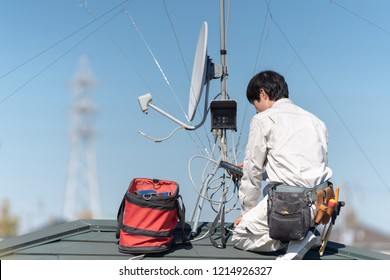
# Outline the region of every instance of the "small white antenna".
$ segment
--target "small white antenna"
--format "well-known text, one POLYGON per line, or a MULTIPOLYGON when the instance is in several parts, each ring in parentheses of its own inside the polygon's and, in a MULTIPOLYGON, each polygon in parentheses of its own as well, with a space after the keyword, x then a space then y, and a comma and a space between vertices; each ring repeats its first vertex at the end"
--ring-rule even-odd
POLYGON ((138 97, 138 99, 142 112, 146 113, 147 115, 148 111, 148 107, 149 107, 160 113, 168 118, 173 121, 177 123, 182 127, 188 130, 193 130, 196 128, 193 126, 191 126, 179 120, 173 116, 151 103, 152 99, 152 95, 149 93, 146 94, 138 97))

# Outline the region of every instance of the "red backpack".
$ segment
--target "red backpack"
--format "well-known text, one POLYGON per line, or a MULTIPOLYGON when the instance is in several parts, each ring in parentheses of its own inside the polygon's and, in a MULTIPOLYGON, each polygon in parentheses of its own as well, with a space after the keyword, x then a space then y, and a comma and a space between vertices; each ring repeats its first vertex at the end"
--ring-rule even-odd
POLYGON ((179 193, 179 186, 175 181, 144 178, 136 178, 132 180, 119 208, 117 218, 118 224, 115 237, 119 238, 119 251, 123 253, 159 253, 170 249, 174 241, 174 235, 179 219, 182 226, 182 240, 184 243, 185 237, 184 229, 185 223, 185 209, 179 193))

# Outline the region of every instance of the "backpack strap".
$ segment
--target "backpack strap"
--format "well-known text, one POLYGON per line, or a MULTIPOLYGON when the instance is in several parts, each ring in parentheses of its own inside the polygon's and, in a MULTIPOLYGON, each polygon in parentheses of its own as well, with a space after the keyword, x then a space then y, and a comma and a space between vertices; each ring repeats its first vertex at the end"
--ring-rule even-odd
POLYGON ((116 230, 116 238, 119 239, 120 235, 120 231, 122 227, 123 221, 123 216, 125 204, 125 196, 124 196, 120 205, 119 210, 118 208, 117 218, 117 222, 118 222, 116 230))

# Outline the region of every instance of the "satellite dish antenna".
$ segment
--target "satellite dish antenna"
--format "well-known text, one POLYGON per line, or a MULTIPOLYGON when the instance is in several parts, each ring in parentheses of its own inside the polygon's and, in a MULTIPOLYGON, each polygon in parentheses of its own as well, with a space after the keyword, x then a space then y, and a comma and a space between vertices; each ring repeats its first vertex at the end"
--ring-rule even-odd
MULTIPOLYGON (((147 113, 149 107, 153 109, 181 126, 179 127, 187 130, 194 130, 202 126, 206 119, 207 115, 207 106, 208 92, 210 79, 215 79, 221 77, 222 73, 222 67, 211 62, 211 60, 207 55, 207 43, 208 27, 207 22, 203 22, 200 30, 194 62, 189 99, 188 116, 188 120, 192 121, 201 96, 204 85, 207 84, 204 113, 203 119, 199 124, 194 126, 184 123, 155 105, 152 102, 152 95, 149 93, 138 97, 138 99, 142 112, 147 113)), ((143 132, 139 132, 140 134, 157 142, 160 142, 170 137, 174 133, 163 139, 155 138, 148 136, 143 132)))
POLYGON ((208 62, 207 51, 208 26, 207 22, 203 22, 200 31, 196 50, 194 60, 192 75, 190 90, 189 98, 188 115, 189 121, 192 121, 195 115, 195 112, 199 103, 200 98, 202 94, 203 88, 206 82, 206 77, 208 62))

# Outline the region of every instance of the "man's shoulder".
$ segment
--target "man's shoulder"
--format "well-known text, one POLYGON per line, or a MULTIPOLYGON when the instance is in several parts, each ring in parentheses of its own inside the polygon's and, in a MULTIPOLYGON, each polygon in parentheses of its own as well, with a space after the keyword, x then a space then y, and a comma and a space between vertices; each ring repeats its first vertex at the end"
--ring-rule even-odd
POLYGON ((256 121, 261 121, 261 122, 270 120, 271 121, 280 116, 280 117, 291 115, 308 117, 313 120, 317 120, 321 123, 323 123, 316 115, 295 104, 288 98, 283 98, 276 101, 272 107, 260 113, 256 114, 252 119, 256 121))
POLYGON ((309 116, 313 118, 318 118, 315 114, 292 102, 289 98, 284 98, 279 100, 274 104, 277 105, 272 107, 269 109, 274 109, 269 113, 287 113, 300 114, 309 116))

